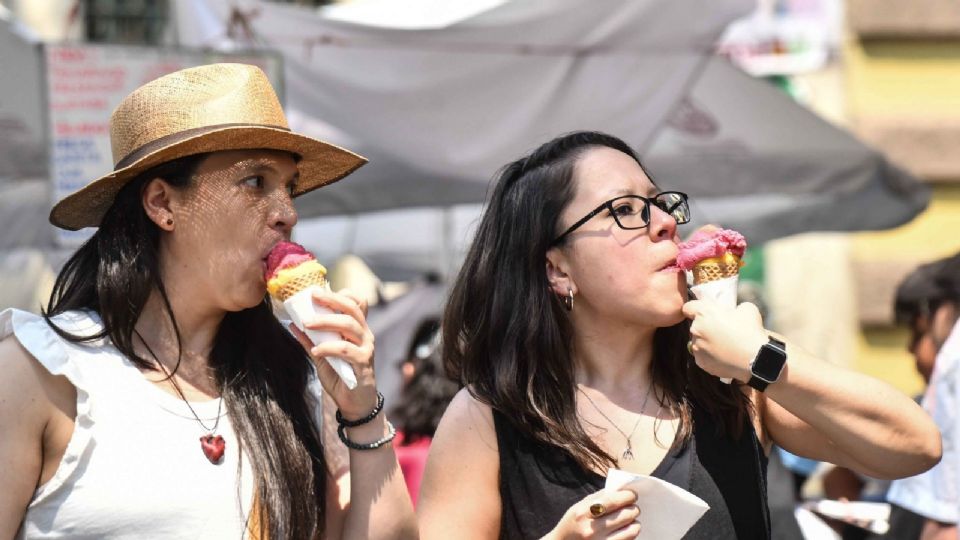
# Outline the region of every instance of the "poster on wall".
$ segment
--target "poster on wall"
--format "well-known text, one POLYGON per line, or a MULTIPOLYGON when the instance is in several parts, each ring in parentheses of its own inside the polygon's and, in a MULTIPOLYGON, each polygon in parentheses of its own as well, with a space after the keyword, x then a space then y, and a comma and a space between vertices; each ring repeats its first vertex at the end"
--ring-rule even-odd
MULTIPOLYGON (((113 170, 114 166, 111 150, 109 120, 111 113, 124 97, 142 84, 168 73, 192 66, 220 62, 237 62, 257 65, 265 71, 283 101, 282 60, 278 54, 260 51, 248 53, 221 53, 183 49, 163 49, 144 47, 81 44, 77 45, 47 45, 44 53, 48 115, 49 167, 53 201, 57 201, 113 170)), ((64 247, 76 247, 92 235, 93 229, 66 231, 57 229, 57 242, 64 247)))

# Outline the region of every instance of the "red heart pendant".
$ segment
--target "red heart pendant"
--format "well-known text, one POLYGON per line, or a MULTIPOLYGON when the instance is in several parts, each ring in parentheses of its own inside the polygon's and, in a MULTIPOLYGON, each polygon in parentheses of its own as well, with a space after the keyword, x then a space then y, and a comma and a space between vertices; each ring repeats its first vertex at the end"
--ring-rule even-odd
POLYGON ((225 442, 222 436, 218 435, 212 435, 208 434, 200 437, 200 443, 203 453, 212 464, 218 464, 223 458, 225 447, 225 442))

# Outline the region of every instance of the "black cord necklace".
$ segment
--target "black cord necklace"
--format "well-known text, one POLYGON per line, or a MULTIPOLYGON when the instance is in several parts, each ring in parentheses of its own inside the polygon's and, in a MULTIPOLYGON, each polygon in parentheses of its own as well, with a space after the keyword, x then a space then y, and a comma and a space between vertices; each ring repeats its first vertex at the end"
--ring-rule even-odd
POLYGON ((187 406, 194 418, 207 434, 200 436, 201 448, 206 458, 213 464, 218 464, 222 461, 225 450, 225 442, 222 436, 216 433, 220 422, 223 400, 221 395, 213 428, 208 428, 195 411, 172 374, 161 362, 139 332, 135 330, 136 335, 170 382, 179 396, 187 406))

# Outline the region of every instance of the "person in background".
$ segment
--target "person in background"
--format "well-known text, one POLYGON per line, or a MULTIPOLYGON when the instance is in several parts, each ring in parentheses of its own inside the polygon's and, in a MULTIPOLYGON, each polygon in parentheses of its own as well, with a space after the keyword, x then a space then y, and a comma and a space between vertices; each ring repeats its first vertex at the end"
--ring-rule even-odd
MULTIPOLYGON (((914 358, 916 369, 924 381, 925 386, 929 385, 939 348, 945 340, 942 329, 934 334, 931 327, 938 308, 950 295, 949 290, 944 288, 943 276, 950 272, 950 262, 953 258, 946 258, 922 265, 904 279, 898 288, 895 297, 894 312, 896 323, 909 327, 910 335, 907 348, 914 358)), ((918 401, 922 398, 922 394, 916 397, 918 401)))
MULTIPOLYGON (((949 259, 941 259, 918 267, 904 278, 897 288, 893 308, 895 322, 909 330, 907 349, 914 358, 915 368, 923 380, 925 387, 929 385, 938 348, 930 331, 931 319, 930 307, 938 304, 946 296, 941 286, 937 284, 937 275, 949 259)), ((879 502, 886 500, 890 482, 862 476, 847 468, 825 464, 826 468, 821 475, 824 495, 826 499, 855 501, 860 500, 879 502)), ((890 538, 913 540, 920 538, 924 517, 893 503, 890 519, 890 530, 883 535, 870 533, 858 527, 830 519, 831 523, 846 539, 865 538, 873 539, 890 538)), ((915 397, 915 401, 920 402, 923 393, 915 397)))
POLYGON ((420 324, 415 332, 408 352, 400 367, 403 379, 399 403, 392 411, 391 417, 397 426, 397 436, 393 442, 412 502, 416 505, 421 481, 429 450, 430 444, 444 411, 459 389, 458 385, 445 374, 440 353, 440 324, 438 319, 427 319, 420 324))
POLYGON ((923 398, 923 406, 930 414, 940 429, 944 440, 942 462, 923 474, 893 482, 887 498, 890 502, 920 515, 925 519, 920 538, 924 540, 958 540, 957 524, 960 519, 960 447, 960 394, 960 321, 960 252, 940 263, 933 274, 933 282, 938 291, 938 295, 922 303, 914 316, 926 330, 912 345, 913 350, 926 354, 931 350, 937 351, 929 383, 923 398))

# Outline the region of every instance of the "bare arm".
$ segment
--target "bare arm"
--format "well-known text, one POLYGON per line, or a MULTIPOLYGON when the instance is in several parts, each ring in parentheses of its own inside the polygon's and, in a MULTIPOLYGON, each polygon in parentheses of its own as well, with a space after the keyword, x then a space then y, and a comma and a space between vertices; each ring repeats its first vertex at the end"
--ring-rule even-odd
POLYGON ((497 538, 500 530, 501 504, 498 481, 499 473, 499 456, 492 414, 489 407, 477 401, 465 390, 461 390, 446 410, 431 445, 429 457, 423 477, 417 511, 420 519, 421 536, 426 540, 456 538, 467 540, 497 538))
MULTIPOLYGON (((348 473, 341 467, 336 471, 331 471, 333 481, 328 483, 328 517, 325 526, 331 538, 368 539, 417 538, 417 526, 412 504, 392 445, 388 443, 379 448, 370 450, 349 450, 348 473)), ((314 301, 331 309, 334 313, 305 322, 306 327, 317 330, 337 332, 342 339, 313 345, 304 334, 291 325, 291 329, 314 359, 320 381, 325 391, 347 419, 356 420, 368 414, 377 402, 377 393, 373 367, 374 342, 372 333, 366 323, 366 304, 348 291, 337 293, 316 290, 314 301), (357 377, 358 386, 349 390, 326 360, 327 356, 339 357, 350 363, 357 377)), ((384 437, 388 432, 384 411, 369 422, 346 430, 347 438, 358 443, 371 443, 384 437)), ((340 463, 342 459, 333 457, 330 452, 337 448, 335 455, 341 455, 343 445, 339 438, 333 443, 325 436, 328 451, 327 458, 340 463)))
MULTIPOLYGON (((796 454, 834 463, 876 478, 894 478, 914 475, 929 469, 939 461, 942 452, 939 432, 930 417, 909 398, 883 382, 818 359, 793 344, 787 343, 788 363, 779 381, 769 386, 764 394, 755 394, 765 430, 773 441, 796 454)), ((691 327, 694 357, 700 367, 715 375, 745 381, 750 378, 749 365, 768 336, 755 305, 742 303, 735 311, 708 302, 692 301, 684 305, 684 313, 694 321, 691 327)))
POLYGON ((788 344, 788 364, 779 381, 771 386, 758 398, 766 400, 764 425, 773 440, 790 452, 843 466, 876 478, 898 478, 918 474, 937 464, 941 455, 940 433, 930 418, 914 401, 883 382, 814 358, 795 345, 788 344))
POLYGON ((345 518, 349 507, 350 497, 350 468, 349 455, 346 447, 340 442, 336 432, 337 424, 335 417, 336 405, 326 392, 322 396, 323 429, 321 435, 328 475, 327 480, 325 515, 326 519, 324 538, 338 539, 342 537, 345 518))
MULTIPOLYGON (((388 444, 376 450, 350 450, 349 503, 343 538, 418 538, 416 522, 406 485, 392 445, 388 444)), ((387 431, 383 413, 369 424, 351 429, 348 436, 359 441, 373 441, 386 435, 387 431)))
POLYGON ((72 429, 64 429, 64 419, 70 422, 75 414, 76 391, 65 378, 51 375, 11 337, 0 342, 0 399, 0 450, 0 515, 0 539, 13 538, 20 526, 30 500, 37 487, 51 477, 64 451, 72 429))
POLYGON ((923 529, 921 533, 920 540, 958 540, 957 524, 942 523, 931 520, 926 520, 923 529))

